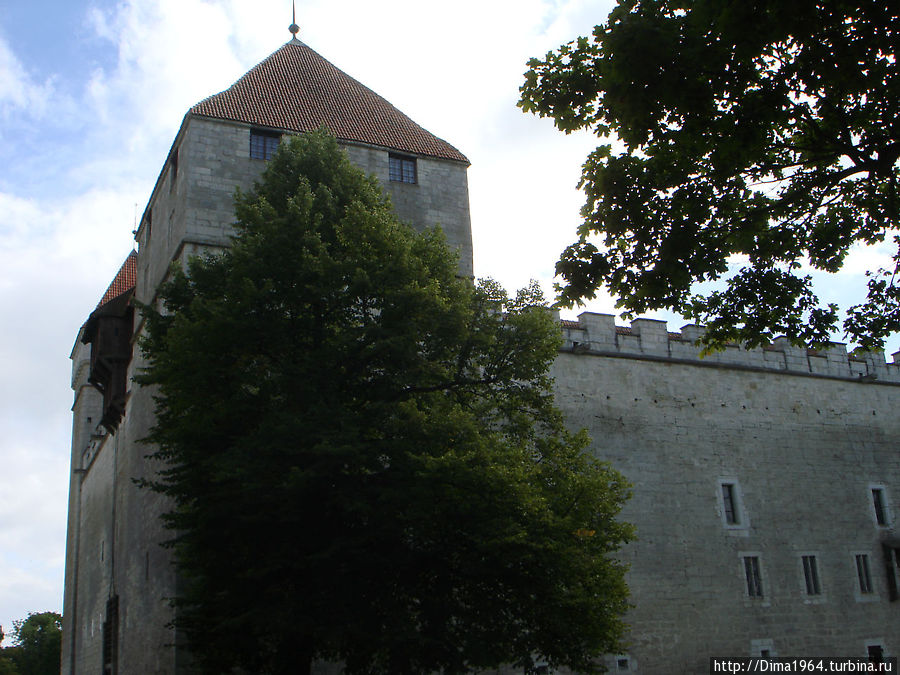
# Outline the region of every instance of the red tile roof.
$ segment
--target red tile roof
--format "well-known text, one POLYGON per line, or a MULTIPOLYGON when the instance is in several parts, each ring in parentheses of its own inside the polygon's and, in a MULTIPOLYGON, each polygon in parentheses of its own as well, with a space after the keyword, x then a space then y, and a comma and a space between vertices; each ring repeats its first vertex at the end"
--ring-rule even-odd
POLYGON ((325 124, 339 140, 360 142, 414 154, 467 162, 466 157, 451 145, 422 128, 387 101, 333 65, 300 41, 293 39, 250 70, 229 88, 198 103, 191 110, 191 114, 298 132, 312 131, 325 124))
POLYGON ((124 262, 113 280, 107 289, 97 307, 99 307, 134 287, 136 283, 136 268, 137 254, 133 249, 124 262))

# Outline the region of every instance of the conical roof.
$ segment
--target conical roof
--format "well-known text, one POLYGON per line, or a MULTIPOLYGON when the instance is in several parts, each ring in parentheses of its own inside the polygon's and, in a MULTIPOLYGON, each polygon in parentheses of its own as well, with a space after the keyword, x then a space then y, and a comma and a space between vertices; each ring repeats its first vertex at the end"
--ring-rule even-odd
POLYGON ((191 114, 298 132, 312 131, 325 124, 339 140, 375 145, 409 153, 469 163, 466 157, 450 144, 425 130, 387 101, 336 67, 299 40, 293 39, 249 71, 229 88, 202 101, 190 109, 191 114))

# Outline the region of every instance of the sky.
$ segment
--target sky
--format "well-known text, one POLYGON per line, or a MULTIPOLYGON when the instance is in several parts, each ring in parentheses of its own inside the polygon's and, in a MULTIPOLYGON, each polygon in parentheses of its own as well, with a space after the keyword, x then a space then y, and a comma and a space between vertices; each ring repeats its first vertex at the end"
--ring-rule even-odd
MULTIPOLYGON (((78 330, 134 245, 132 234, 185 112, 198 101, 224 89, 290 38, 291 0, 0 0, 0 411, 0 623, 6 632, 29 612, 62 610, 72 402, 70 353, 78 330)), ((537 278, 551 297, 554 265, 562 249, 574 240, 583 198, 577 187, 582 162, 598 140, 588 133, 563 135, 548 120, 521 113, 516 104, 526 61, 588 32, 608 14, 612 0, 456 0, 452 3, 415 0, 297 0, 298 37, 344 71, 384 97, 418 123, 460 149, 470 159, 469 180, 476 276, 492 276, 512 291, 537 278)), ((852 255, 845 276, 820 286, 824 299, 846 302, 865 283, 862 273, 884 255, 864 250, 852 255)), ((613 312, 614 301, 604 295, 587 305, 591 311, 613 312)), ((684 323, 671 315, 659 314, 674 331, 684 323)))

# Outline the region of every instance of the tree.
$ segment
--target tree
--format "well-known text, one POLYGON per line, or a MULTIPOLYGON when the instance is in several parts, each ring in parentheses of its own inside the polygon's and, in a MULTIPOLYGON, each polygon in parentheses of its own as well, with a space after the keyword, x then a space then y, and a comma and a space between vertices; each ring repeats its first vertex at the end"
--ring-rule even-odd
MULTIPOLYGON (((18 647, 0 647, 0 675, 17 675, 18 672, 12 655, 18 652, 18 647)), ((0 628, 0 644, 1 646, 5 636, 1 625, 0 628)))
MULTIPOLYGON (((43 612, 41 613, 30 613, 26 619, 13 622, 13 646, 3 649, 0 653, 0 674, 9 675, 57 675, 60 671, 60 664, 62 629, 62 617, 56 612, 43 612)), ((4 638, 0 629, 0 642, 4 638)))
MULTIPOLYGON (((900 36, 900 5, 878 0, 798 0, 787 5, 775 0, 620 0, 605 22, 583 37, 529 63, 520 103, 524 110, 553 118, 560 130, 590 129, 606 140, 585 160, 581 184, 587 196, 578 240, 564 251, 556 269, 564 281, 560 301, 569 305, 592 296, 604 284, 628 315, 666 307, 708 324, 706 343, 715 346, 734 339, 756 346, 783 332, 796 343, 823 343, 838 329, 838 307, 818 301, 807 270, 839 271, 852 245, 890 241, 897 247, 898 208, 897 181, 900 146, 900 80, 895 52, 900 36), (719 289, 702 296, 691 286, 704 281, 720 281, 719 289), (729 271, 729 260, 742 267, 729 271)), ((867 297, 849 309, 843 327, 849 337, 867 348, 879 347, 884 337, 900 329, 900 286, 895 279, 900 256, 896 251, 888 268, 870 272, 867 297)))
POLYGON ((176 621, 205 672, 304 673, 315 659, 343 661, 349 673, 460 673, 505 662, 528 666, 536 656, 591 673, 595 656, 617 649, 628 592, 615 552, 632 530, 615 518, 629 490, 620 475, 586 455, 587 435, 568 433, 550 395, 548 369, 559 347, 559 330, 534 286, 510 298, 494 283, 463 280, 439 230, 418 234, 398 222, 376 181, 352 166, 332 137, 317 131, 284 142, 251 193, 236 195, 236 237, 228 252, 190 261, 187 273, 176 270, 160 291, 161 310, 145 306, 147 366, 139 382, 156 387, 156 423, 148 437, 164 467, 149 486, 171 497, 174 507, 167 515, 180 579, 176 621))

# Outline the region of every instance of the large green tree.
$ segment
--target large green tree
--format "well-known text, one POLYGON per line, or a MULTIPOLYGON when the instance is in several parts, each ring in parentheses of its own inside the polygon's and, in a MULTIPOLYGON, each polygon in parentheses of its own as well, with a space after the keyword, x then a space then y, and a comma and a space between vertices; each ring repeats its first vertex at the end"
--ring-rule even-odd
MULTIPOLYGON (((709 325, 708 344, 740 339, 754 346, 781 332, 797 342, 820 343, 839 329, 839 307, 819 301, 807 270, 839 271, 854 244, 898 243, 898 159, 900 155, 900 76, 895 52, 900 41, 900 3, 870 0, 620 0, 605 22, 584 37, 530 62, 520 104, 525 110, 552 117, 561 130, 591 129, 605 140, 584 163, 582 185, 587 196, 578 241, 565 250, 556 269, 564 281, 561 298, 567 305, 593 296, 602 285, 618 298, 618 306, 630 314, 667 307, 709 325), (696 293, 696 282, 720 281, 716 291, 696 293)), ((900 329, 900 285, 896 276, 900 255, 896 251, 886 268, 870 271, 867 296, 849 310, 842 326, 850 338, 866 347, 879 347, 884 337, 900 329)))
POLYGON ((332 137, 320 131, 285 141, 251 193, 237 195, 234 247, 220 255, 194 260, 161 288, 159 311, 145 306, 147 367, 139 381, 157 387, 157 420, 149 438, 164 466, 150 486, 172 497, 173 510, 164 517, 171 528, 180 580, 176 620, 204 672, 221 673, 236 665, 254 673, 304 673, 315 659, 343 661, 349 673, 461 673, 506 662, 528 666, 534 658, 592 673, 595 656, 618 649, 627 592, 616 551, 632 530, 615 518, 629 490, 620 475, 586 455, 587 436, 568 432, 551 396, 548 368, 560 344, 559 329, 533 287, 511 298, 491 281, 476 285, 457 276, 457 260, 436 230, 419 234, 399 223, 376 181, 351 165, 332 137))
MULTIPOLYGON (((0 650, 0 675, 59 675, 60 665, 62 630, 62 617, 54 612, 30 613, 26 619, 13 622, 13 646, 0 650)), ((0 628, 0 643, 3 639, 2 627, 0 628)))

